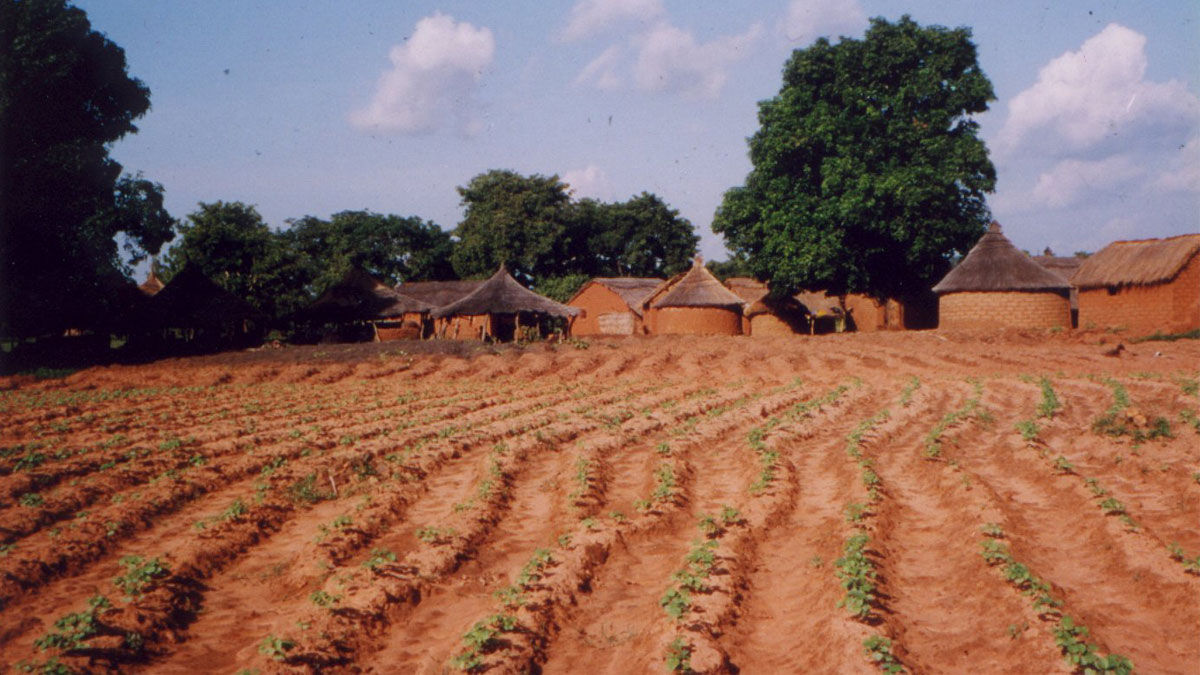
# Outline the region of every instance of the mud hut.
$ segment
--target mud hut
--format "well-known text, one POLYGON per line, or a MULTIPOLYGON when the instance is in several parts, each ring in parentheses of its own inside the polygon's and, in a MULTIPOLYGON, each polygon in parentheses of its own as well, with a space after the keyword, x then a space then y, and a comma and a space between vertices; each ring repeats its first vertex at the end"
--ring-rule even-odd
POLYGON ((1114 242, 1085 260, 1072 279, 1079 292, 1079 324, 1084 327, 1124 327, 1134 334, 1141 335, 1157 332, 1176 333, 1200 329, 1200 233, 1167 238, 1114 242))
POLYGON ((428 313, 434 308, 430 304, 404 295, 358 268, 352 268, 340 281, 329 288, 316 300, 298 315, 300 319, 316 324, 333 324, 375 341, 406 338, 411 339, 425 337, 428 313))
POLYGON ((697 256, 691 269, 660 284, 642 303, 646 330, 651 334, 742 335, 742 315, 746 302, 727 288, 704 266, 701 258, 697 256))
POLYGON ((725 280, 725 285, 746 303, 743 310, 742 333, 753 336, 784 336, 800 334, 808 332, 809 322, 808 312, 800 302, 791 297, 775 298, 770 295, 768 285, 755 279, 747 277, 732 277, 725 280))
POLYGON ((480 283, 471 293, 448 305, 435 309, 431 314, 435 321, 434 330, 436 336, 449 339, 485 339, 508 341, 521 338, 525 330, 535 330, 539 336, 547 326, 547 318, 570 318, 580 313, 579 309, 558 303, 521 286, 503 266, 488 279, 480 283))
POLYGON ((203 347, 235 347, 257 343, 268 317, 245 301, 222 288, 203 274, 197 266, 188 263, 146 303, 138 315, 137 324, 145 330, 157 333, 159 338, 168 340, 172 338, 203 347))
POLYGON ((1032 257, 1040 265, 1048 270, 1057 274, 1067 281, 1070 286, 1069 297, 1072 321, 1072 327, 1078 327, 1078 289, 1072 281, 1075 274, 1085 259, 1077 256, 1056 256, 1051 249, 1047 247, 1041 255, 1032 257))
POLYGON ((1003 234, 999 223, 993 222, 985 234, 961 262, 948 273, 932 290, 939 295, 939 328, 994 328, 998 327, 1041 328, 1070 327, 1069 284, 1059 275, 1043 268, 1028 255, 1015 248, 1003 234))
POLYGON ((595 278, 586 283, 566 304, 582 311, 571 323, 570 330, 571 336, 617 335, 640 335, 644 333, 644 327, 642 302, 662 283, 663 279, 622 277, 618 278, 595 278))

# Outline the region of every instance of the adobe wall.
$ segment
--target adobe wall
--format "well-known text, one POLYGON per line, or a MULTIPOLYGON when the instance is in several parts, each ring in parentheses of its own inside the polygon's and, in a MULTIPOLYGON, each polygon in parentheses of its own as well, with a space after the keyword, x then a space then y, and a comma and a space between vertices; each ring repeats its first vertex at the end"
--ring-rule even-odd
POLYGON ((749 328, 747 333, 752 336, 764 337, 787 336, 802 334, 791 325, 776 315, 769 313, 761 313, 749 318, 749 328))
POLYGON ((435 337, 453 340, 481 340, 481 335, 489 329, 489 315, 470 315, 468 316, 457 316, 441 318, 436 320, 434 330, 435 337))
POLYGON ((576 307, 584 310, 584 315, 575 318, 571 323, 570 332, 571 336, 585 336, 641 333, 641 321, 618 295, 606 287, 598 284, 592 284, 569 302, 569 306, 576 307), (609 315, 604 320, 600 317, 613 314, 628 315, 632 316, 632 322, 624 318, 616 321, 609 315))
POLYGON ((665 307, 647 311, 654 316, 648 319, 651 334, 732 335, 741 335, 742 316, 740 311, 721 308, 705 307, 665 307))
POLYGON ((939 329, 1004 327, 1027 328, 1070 328, 1071 322, 1069 301, 1065 294, 1061 295, 1053 292, 958 292, 942 294, 939 304, 939 329))
POLYGON ((1200 255, 1196 255, 1184 268, 1171 283, 1149 286, 1128 286, 1117 288, 1111 294, 1107 288, 1081 289, 1078 296, 1079 310, 1078 323, 1081 328, 1097 328, 1124 327, 1131 335, 1144 335, 1156 332, 1175 333, 1200 329, 1200 255))
POLYGON ((871 297, 859 294, 847 294, 844 299, 845 307, 854 321, 854 329, 860 332, 871 332, 888 329, 888 319, 885 305, 881 304, 871 297))

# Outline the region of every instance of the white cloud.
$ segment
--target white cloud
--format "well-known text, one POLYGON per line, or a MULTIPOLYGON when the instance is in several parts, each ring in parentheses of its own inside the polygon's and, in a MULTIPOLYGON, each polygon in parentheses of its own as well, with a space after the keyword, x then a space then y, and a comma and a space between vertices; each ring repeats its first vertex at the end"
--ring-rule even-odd
POLYGON ((1142 175, 1146 171, 1127 155, 1118 155, 1095 161, 1070 159, 1059 162, 1048 172, 1041 174, 1033 191, 1033 195, 1037 201, 1051 208, 1059 208, 1073 205, 1099 192, 1128 191, 1133 184, 1133 179, 1142 175))
POLYGON ((400 133, 420 133, 434 130, 451 118, 458 117, 465 131, 478 130, 479 122, 470 112, 471 101, 479 79, 493 60, 495 45, 492 33, 488 28, 478 28, 466 22, 456 22, 450 16, 436 13, 419 21, 414 32, 405 44, 392 46, 389 56, 393 67, 381 75, 371 101, 366 107, 352 112, 349 118, 352 125, 360 130, 400 133))
POLYGON ((761 34, 761 26, 756 23, 741 35, 720 37, 703 44, 698 43, 690 32, 662 22, 639 39, 640 46, 633 70, 634 82, 639 89, 650 91, 676 91, 689 95, 711 99, 717 96, 727 80, 727 66, 745 56, 746 50, 761 34))
POLYGON ((624 50, 623 46, 618 44, 611 46, 587 65, 576 78, 574 82, 578 85, 591 84, 595 87, 602 90, 614 90, 620 88, 622 84, 622 79, 618 73, 624 50))
POLYGON ((806 44, 821 36, 832 36, 836 33, 859 33, 866 24, 866 15, 857 0, 793 0, 789 3, 786 15, 780 27, 786 37, 790 41, 806 44))
POLYGON ((997 138, 996 149, 1001 157, 1023 149, 1037 148, 1048 153, 1078 151, 1095 147, 1107 140, 1143 131, 1161 132, 1192 128, 1200 118, 1200 100, 1178 81, 1158 83, 1144 80, 1147 64, 1145 36, 1114 22, 1085 42, 1078 51, 1068 52, 1054 59, 1040 70, 1036 83, 1013 98, 1009 105, 1008 117, 997 138))
POLYGON ((590 164, 584 168, 569 170, 564 173, 563 180, 570 188, 571 194, 576 198, 590 198, 602 200, 611 199, 614 189, 613 185, 605 172, 597 166, 590 164))
POLYGON ((1155 179, 1151 185, 1152 190, 1160 192, 1187 192, 1200 193, 1200 136, 1194 136, 1165 160, 1163 170, 1155 179))
POLYGON ((564 29, 561 36, 564 41, 580 40, 592 36, 621 23, 632 21, 651 21, 664 15, 665 11, 660 0, 581 0, 572 7, 567 25, 564 29))

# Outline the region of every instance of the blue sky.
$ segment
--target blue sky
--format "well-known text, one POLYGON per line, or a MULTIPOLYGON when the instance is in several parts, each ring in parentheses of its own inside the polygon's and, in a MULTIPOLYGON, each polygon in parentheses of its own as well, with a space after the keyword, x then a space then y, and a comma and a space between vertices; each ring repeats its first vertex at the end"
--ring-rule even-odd
POLYGON ((182 219, 201 202, 240 200, 255 205, 274 228, 291 218, 355 209, 419 216, 452 230, 462 215, 456 187, 492 168, 560 176, 581 196, 620 201, 643 191, 655 192, 696 226, 705 258, 725 259, 724 243, 708 229, 724 190, 742 183, 750 167, 745 139, 757 130, 757 102, 778 93, 782 66, 790 53, 821 35, 861 37, 869 17, 911 15, 918 23, 970 27, 998 99, 979 120, 1000 179, 988 203, 1014 243, 1029 250, 1093 251, 1116 239, 1166 236, 1200 231, 1200 4, 1193 0, 989 3, 944 1, 800 0, 765 2, 678 2, 667 0, 580 0, 576 2, 321 2, 78 0, 96 28, 125 49, 131 74, 149 84, 153 109, 137 123, 141 131, 115 144, 113 154, 127 169, 164 184, 170 213, 182 219))

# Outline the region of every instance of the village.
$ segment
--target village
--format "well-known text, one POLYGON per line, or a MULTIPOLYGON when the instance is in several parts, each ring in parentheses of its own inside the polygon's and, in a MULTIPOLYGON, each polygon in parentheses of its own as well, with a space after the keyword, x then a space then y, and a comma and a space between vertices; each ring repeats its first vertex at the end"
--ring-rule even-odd
MULTIPOLYGON (((1129 337, 1190 333, 1200 328, 1200 234, 1114 243, 1087 257, 1031 256, 1015 248, 996 223, 924 299, 882 300, 859 294, 833 296, 818 290, 781 298, 773 297, 767 284, 751 278, 731 277, 722 282, 697 258, 692 268, 667 280, 651 278, 592 278, 563 305, 525 288, 502 268, 486 280, 409 282, 391 288, 356 268, 295 316, 296 322, 318 325, 325 339, 371 340, 426 339, 506 341, 540 339, 556 333, 561 337, 688 335, 786 336, 849 331, 864 332, 937 328, 946 330, 1004 328, 1058 331, 1077 329, 1116 331, 1129 337)), ((265 318, 190 267, 165 286, 152 274, 138 289, 149 298, 135 313, 134 323, 203 342, 213 334, 247 345, 253 325, 265 336, 265 318)))

